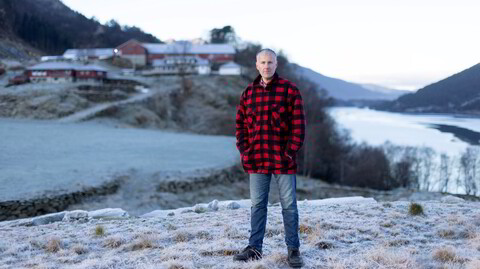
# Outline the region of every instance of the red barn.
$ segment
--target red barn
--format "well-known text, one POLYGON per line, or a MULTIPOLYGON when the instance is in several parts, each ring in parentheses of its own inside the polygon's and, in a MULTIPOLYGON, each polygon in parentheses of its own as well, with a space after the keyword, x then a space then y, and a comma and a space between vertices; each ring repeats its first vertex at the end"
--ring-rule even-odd
POLYGON ((107 74, 107 70, 99 66, 91 65, 82 65, 74 64, 66 62, 45 62, 29 67, 25 72, 31 82, 71 82, 79 80, 80 81, 102 81, 106 78, 107 74))
POLYGON ((224 63, 233 61, 235 53, 235 50, 233 46, 228 44, 193 44, 187 41, 181 41, 167 44, 147 43, 142 43, 135 40, 130 40, 116 48, 118 56, 130 59, 135 65, 146 66, 144 65, 152 66, 153 60, 164 59, 168 57, 183 56, 197 57, 208 60, 211 63, 224 63))

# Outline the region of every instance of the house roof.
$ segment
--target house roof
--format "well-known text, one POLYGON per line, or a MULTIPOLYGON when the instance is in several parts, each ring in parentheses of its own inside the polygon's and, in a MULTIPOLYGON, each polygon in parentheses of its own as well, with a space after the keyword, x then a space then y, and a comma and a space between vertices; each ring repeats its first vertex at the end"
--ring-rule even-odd
POLYGON ((81 65, 77 67, 76 66, 75 70, 84 71, 101 71, 105 72, 109 71, 105 68, 97 65, 81 65))
POLYGON ((43 62, 45 63, 40 63, 27 68, 27 70, 37 71, 52 70, 69 70, 90 71, 102 71, 107 72, 108 70, 100 66, 96 65, 82 65, 65 62, 43 62))
POLYGON ((234 54, 235 50, 233 46, 228 44, 203 44, 205 45, 186 43, 160 44, 151 43, 141 43, 147 49, 149 53, 156 54, 234 54))
POLYGON ((114 49, 112 48, 96 48, 92 49, 69 49, 64 52, 63 56, 68 58, 83 57, 109 57, 114 56, 114 49))

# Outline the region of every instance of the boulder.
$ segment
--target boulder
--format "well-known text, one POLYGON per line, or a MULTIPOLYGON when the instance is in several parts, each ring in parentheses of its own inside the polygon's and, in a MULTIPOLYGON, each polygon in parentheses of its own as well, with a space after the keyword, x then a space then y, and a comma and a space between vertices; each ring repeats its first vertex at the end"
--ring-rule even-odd
POLYGON ((208 204, 208 209, 213 211, 217 211, 219 209, 218 204, 218 200, 214 200, 208 204))
POLYGON ((235 202, 230 202, 229 204, 228 202, 227 209, 233 210, 238 209, 241 207, 239 203, 235 202))
POLYGON ((88 212, 88 216, 95 219, 99 219, 104 218, 102 219, 122 218, 128 218, 129 216, 128 212, 120 208, 107 208, 98 210, 88 212))
POLYGON ((64 216, 63 221, 88 221, 88 219, 89 215, 87 211, 81 210, 75 210, 73 211, 67 211, 64 216))
POLYGON ((443 197, 440 199, 441 202, 450 204, 461 203, 465 202, 465 200, 459 197, 457 197, 452 195, 448 195, 443 197))
POLYGON ((51 223, 56 222, 62 221, 65 215, 65 212, 60 212, 58 213, 54 213, 41 216, 33 218, 32 220, 32 224, 35 226, 43 225, 51 223))

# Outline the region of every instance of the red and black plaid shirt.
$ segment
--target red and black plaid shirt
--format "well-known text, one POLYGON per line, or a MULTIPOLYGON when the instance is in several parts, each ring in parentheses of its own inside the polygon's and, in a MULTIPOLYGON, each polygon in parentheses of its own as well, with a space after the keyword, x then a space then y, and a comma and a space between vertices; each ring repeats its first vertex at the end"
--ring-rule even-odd
POLYGON ((305 128, 306 124, 301 94, 294 84, 287 80, 280 77, 275 73, 271 82, 262 86, 260 75, 242 93, 236 116, 236 131, 237 147, 241 154, 242 163, 246 173, 275 174, 293 174, 297 173, 296 154, 303 144, 305 135, 305 128))

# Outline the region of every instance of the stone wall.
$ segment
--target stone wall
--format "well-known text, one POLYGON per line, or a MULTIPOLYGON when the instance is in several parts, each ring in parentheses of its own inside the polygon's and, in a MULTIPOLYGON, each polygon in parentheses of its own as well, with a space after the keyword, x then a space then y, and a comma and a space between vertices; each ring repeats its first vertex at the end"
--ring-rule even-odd
POLYGON ((63 211, 70 205, 79 203, 88 197, 106 195, 115 193, 125 179, 125 177, 119 177, 111 181, 97 187, 86 188, 82 190, 70 193, 52 194, 46 195, 42 197, 25 200, 13 200, 0 202, 0 221, 31 217, 63 211))
MULTIPOLYGON (((128 179, 127 176, 122 176, 100 186, 69 193, 51 194, 36 198, 25 200, 17 200, 0 202, 0 221, 31 217, 64 211, 70 206, 84 202, 88 198, 116 193, 128 179)), ((183 176, 158 179, 159 183, 156 186, 156 192, 168 192, 178 194, 182 194, 208 187, 218 185, 227 185, 231 183, 247 180, 249 179, 240 166, 236 165, 231 167, 223 169, 213 169, 201 170, 193 176, 183 176)))
POLYGON ((161 181, 157 186, 157 192, 165 192, 176 193, 176 194, 188 192, 201 189, 207 187, 221 184, 225 185, 226 184, 249 179, 248 178, 248 175, 244 173, 243 169, 238 165, 226 169, 210 171, 206 174, 193 177, 179 178, 174 178, 161 181))

